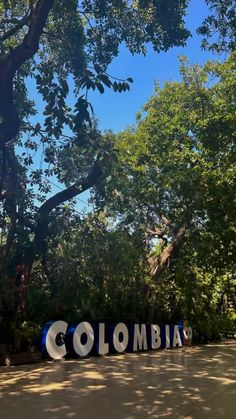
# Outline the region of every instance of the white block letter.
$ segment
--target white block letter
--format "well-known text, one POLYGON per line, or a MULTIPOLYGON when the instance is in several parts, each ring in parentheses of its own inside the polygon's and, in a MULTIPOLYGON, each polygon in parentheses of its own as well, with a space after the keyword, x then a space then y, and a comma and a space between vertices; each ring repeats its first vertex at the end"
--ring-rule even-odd
POLYGON ((161 328, 157 325, 152 324, 151 327, 151 345, 152 349, 156 349, 160 348, 161 344, 160 329, 161 328))
POLYGON ((170 329, 169 325, 166 325, 165 327, 166 343, 166 348, 170 348, 170 329))
POLYGON ((134 333, 133 350, 135 351, 145 349, 143 350, 147 350, 147 338, 146 329, 146 325, 144 324, 138 325, 140 324, 135 324, 134 327, 134 333), (141 325, 141 329, 140 331, 140 327, 141 325))
POLYGON ((99 323, 99 353, 100 355, 104 355, 108 353, 109 351, 109 347, 108 343, 105 343, 105 324, 103 323, 99 323))
POLYGON ((45 342, 47 352, 51 358, 55 359, 59 359, 65 356, 66 354, 66 347, 64 342, 62 345, 58 345, 56 341, 56 337, 60 334, 61 334, 65 335, 67 330, 68 324, 64 321, 55 321, 49 328, 47 332, 46 340, 46 344, 45 342))
POLYGON ((73 346, 74 350, 77 354, 81 356, 85 356, 88 355, 91 350, 93 346, 94 340, 94 332, 92 327, 90 323, 86 322, 82 322, 77 325, 77 326, 74 332, 73 339, 73 346), (84 333, 86 336, 86 342, 84 343, 81 342, 81 337, 84 333))
POLYGON ((124 351, 125 351, 126 348, 128 344, 129 337, 128 330, 127 326, 123 323, 118 323, 115 328, 113 334, 113 344, 116 351, 120 353, 124 351), (120 339, 120 335, 122 335, 122 339, 120 339))
POLYGON ((178 325, 175 325, 174 328, 173 343, 173 347, 179 346, 180 347, 182 346, 182 342, 181 339, 178 325))

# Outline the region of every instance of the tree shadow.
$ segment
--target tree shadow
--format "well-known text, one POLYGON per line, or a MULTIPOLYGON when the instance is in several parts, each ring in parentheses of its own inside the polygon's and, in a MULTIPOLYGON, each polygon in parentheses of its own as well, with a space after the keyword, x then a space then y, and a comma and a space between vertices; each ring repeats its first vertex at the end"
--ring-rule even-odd
POLYGON ((0 369, 0 416, 5 419, 14 418, 26 418, 35 419, 43 417, 55 419, 80 417, 88 419, 98 417, 117 419, 122 418, 130 419, 151 417, 156 418, 225 418, 230 419, 235 417, 233 408, 236 394, 236 345, 215 345, 169 350, 81 359, 19 367, 4 367, 0 369))

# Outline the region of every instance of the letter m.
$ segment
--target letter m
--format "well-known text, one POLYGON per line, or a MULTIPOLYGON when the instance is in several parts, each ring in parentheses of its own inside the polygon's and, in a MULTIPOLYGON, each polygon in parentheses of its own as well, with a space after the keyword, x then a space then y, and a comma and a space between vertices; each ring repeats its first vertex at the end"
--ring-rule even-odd
POLYGON ((147 340, 146 325, 144 324, 135 324, 134 327, 134 334, 133 347, 133 351, 142 350, 142 349, 147 350, 147 340))

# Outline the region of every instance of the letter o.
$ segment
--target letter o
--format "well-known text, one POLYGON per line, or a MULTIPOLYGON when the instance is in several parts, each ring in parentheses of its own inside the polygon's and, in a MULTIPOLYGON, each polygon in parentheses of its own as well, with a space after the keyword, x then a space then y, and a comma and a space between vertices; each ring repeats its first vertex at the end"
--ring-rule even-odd
POLYGON ((116 351, 120 353, 124 351, 127 347, 129 338, 129 335, 127 326, 123 323, 118 323, 115 328, 113 334, 113 344, 116 351), (120 335, 121 333, 123 337, 122 340, 119 339, 120 335))
POLYGON ((88 355, 91 350, 93 346, 94 340, 94 332, 92 327, 90 323, 86 322, 82 322, 77 325, 77 326, 74 332, 73 339, 73 346, 74 350, 77 354, 81 356, 85 356, 88 355), (84 343, 81 342, 81 336, 85 333, 87 337, 87 341, 84 343))

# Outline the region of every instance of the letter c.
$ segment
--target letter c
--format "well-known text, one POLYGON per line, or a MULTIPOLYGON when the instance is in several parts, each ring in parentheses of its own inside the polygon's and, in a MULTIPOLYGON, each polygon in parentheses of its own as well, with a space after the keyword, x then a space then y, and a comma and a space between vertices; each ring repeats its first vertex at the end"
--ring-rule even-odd
POLYGON ((67 351, 66 350, 66 346, 63 340, 59 344, 57 341, 58 336, 60 336, 60 334, 65 335, 67 330, 68 324, 64 321, 56 321, 54 322, 49 324, 49 328, 47 324, 46 327, 47 329, 45 337, 45 329, 42 333, 42 339, 41 346, 42 344, 44 350, 50 357, 54 359, 58 359, 62 358, 66 355, 67 351))

